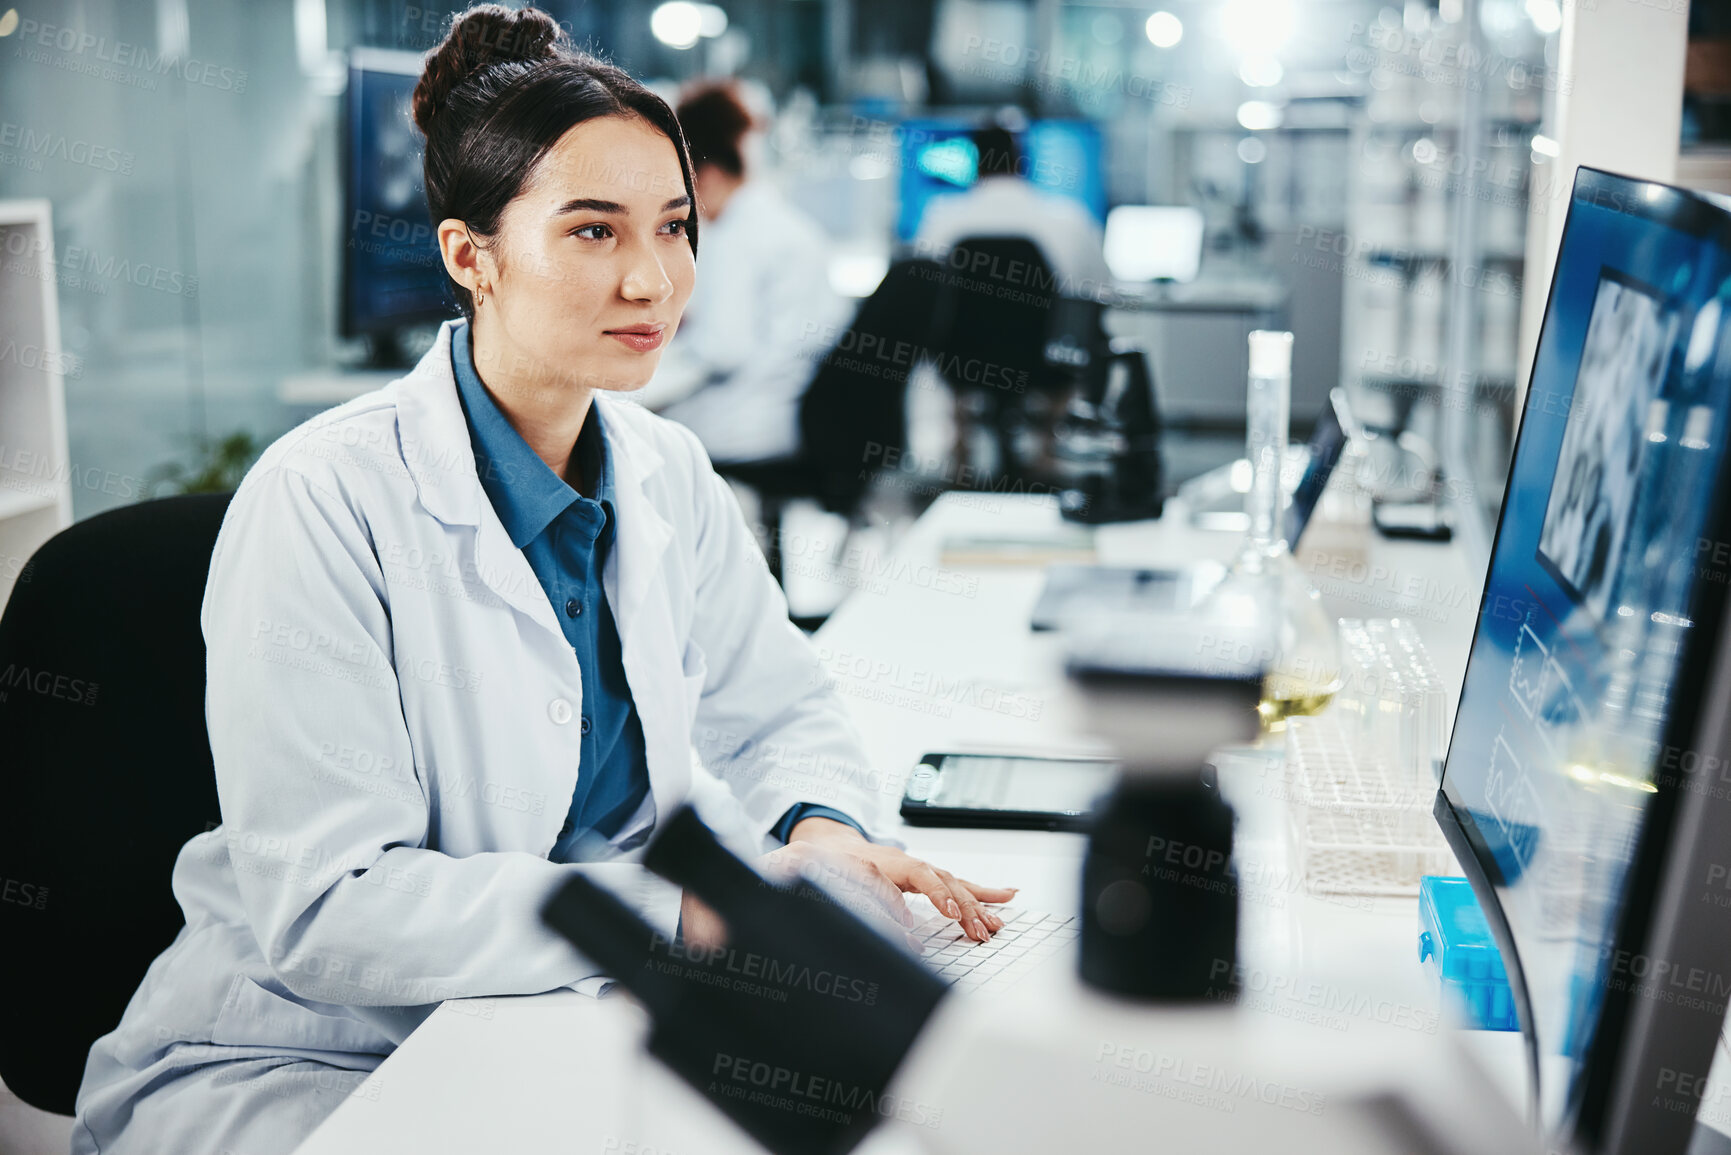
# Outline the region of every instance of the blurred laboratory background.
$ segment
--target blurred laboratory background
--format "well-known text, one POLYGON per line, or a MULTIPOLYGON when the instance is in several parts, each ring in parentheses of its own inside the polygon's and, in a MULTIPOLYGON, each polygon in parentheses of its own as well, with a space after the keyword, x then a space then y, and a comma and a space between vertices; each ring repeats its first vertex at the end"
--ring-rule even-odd
MULTIPOLYGON (((1402 446, 1387 486, 1446 487, 1495 521, 1535 322, 1549 274, 1527 275, 1531 233, 1561 219, 1568 189, 1555 136, 1565 0, 679 0, 544 0, 578 45, 614 60, 676 103, 720 80, 752 117, 741 147, 749 180, 795 210, 835 310, 801 333, 817 363, 899 258, 920 252, 937 219, 1004 160, 981 139, 1007 140, 1010 174, 1032 185, 1091 254, 1044 253, 1064 294, 1095 301, 1105 333, 1140 352, 1157 404, 1161 486, 1168 492, 1243 453, 1247 334, 1261 328, 1292 332, 1292 433, 1304 438, 1340 389, 1358 425, 1402 446)), ((375 387, 412 363, 451 308, 421 195, 418 137, 403 109, 422 53, 438 43, 458 6, 424 0, 27 0, 0 17, 0 202, 48 202, 48 219, 19 210, 0 227, 8 262, 52 251, 32 284, 58 311, 57 388, 6 406, 0 440, 0 514, 30 528, 9 551, 20 557, 59 523, 154 494, 231 486, 261 447, 319 410, 375 387)), ((951 488, 1060 487, 1023 453, 997 396, 978 403, 965 376, 936 364, 908 375, 903 436, 868 465, 897 475, 893 496, 912 508, 951 488)), ((1731 76, 1727 6, 1695 4, 1689 14, 1678 182, 1731 188, 1731 76)), ((800 488, 744 464, 737 479, 762 496, 757 517, 800 488)), ((29 353, 15 352, 0 373, 35 372, 29 353)))

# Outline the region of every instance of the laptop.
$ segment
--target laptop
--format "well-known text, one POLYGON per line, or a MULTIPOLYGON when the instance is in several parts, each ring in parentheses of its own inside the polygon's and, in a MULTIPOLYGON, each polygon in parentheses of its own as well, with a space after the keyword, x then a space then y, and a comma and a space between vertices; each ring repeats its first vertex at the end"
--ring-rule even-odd
MULTIPOLYGON (((1048 566, 1045 585, 1031 615, 1030 626, 1035 632, 1060 629, 1077 609, 1134 613, 1174 613, 1195 605, 1225 576, 1225 567, 1212 561, 1175 568, 1065 564, 1048 566)), ((1349 440, 1350 419, 1342 390, 1334 389, 1307 445, 1308 461, 1284 514, 1285 539, 1295 550, 1309 524, 1334 469, 1349 440)))

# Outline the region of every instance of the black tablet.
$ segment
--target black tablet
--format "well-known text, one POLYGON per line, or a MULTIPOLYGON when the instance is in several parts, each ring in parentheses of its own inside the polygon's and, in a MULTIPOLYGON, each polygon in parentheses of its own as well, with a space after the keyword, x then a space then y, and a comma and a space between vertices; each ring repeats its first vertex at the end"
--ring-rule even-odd
POLYGON ((1058 757, 952 753, 925 755, 909 777, 899 813, 911 825, 1058 830, 1085 830, 1096 800, 1110 789, 1119 765, 1111 759, 1069 756, 1058 757))

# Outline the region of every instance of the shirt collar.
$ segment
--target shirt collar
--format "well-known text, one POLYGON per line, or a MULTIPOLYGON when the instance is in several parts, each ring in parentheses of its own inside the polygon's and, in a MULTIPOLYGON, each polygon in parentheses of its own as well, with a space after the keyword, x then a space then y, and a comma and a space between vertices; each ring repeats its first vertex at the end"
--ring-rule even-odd
MULTIPOLYGON (((465 323, 453 326, 451 344, 452 361, 459 397, 469 429, 479 479, 515 547, 520 549, 541 535, 549 525, 575 502, 586 500, 541 460, 504 415, 479 378, 472 361, 469 326, 465 323)), ((593 404, 574 447, 580 470, 596 478, 596 501, 609 509, 612 504, 612 477, 600 418, 593 404)))

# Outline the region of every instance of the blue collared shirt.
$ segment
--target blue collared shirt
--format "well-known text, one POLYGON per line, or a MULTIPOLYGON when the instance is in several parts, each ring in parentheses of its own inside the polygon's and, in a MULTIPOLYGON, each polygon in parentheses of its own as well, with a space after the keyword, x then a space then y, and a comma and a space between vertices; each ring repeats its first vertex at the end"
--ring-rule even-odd
MULTIPOLYGON (((614 537, 613 487, 606 440, 594 410, 584 422, 574 448, 574 465, 592 498, 579 493, 540 459, 500 410, 474 370, 467 323, 452 329, 452 361, 481 484, 515 547, 521 549, 554 608, 581 670, 582 704, 579 776, 566 820, 550 856, 554 861, 570 861, 578 840, 589 832, 612 838, 632 816, 650 792, 643 731, 624 672, 621 640, 602 585, 602 574, 614 537)), ((829 817, 861 829, 858 823, 838 810, 802 802, 783 815, 773 831, 784 843, 793 826, 805 817, 829 817)))
POLYGON ((616 834, 648 795, 649 781, 643 732, 624 672, 619 634, 602 586, 602 574, 614 537, 613 488, 605 439, 593 411, 583 425, 575 446, 574 465, 592 498, 579 493, 540 459, 500 410, 473 369, 468 325, 459 325, 452 333, 452 359, 481 483, 515 547, 521 549, 549 599, 578 661, 582 692, 579 776, 566 821, 550 857, 567 862, 578 839, 589 830, 608 838, 616 834))

